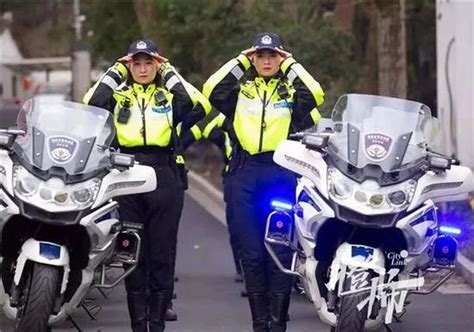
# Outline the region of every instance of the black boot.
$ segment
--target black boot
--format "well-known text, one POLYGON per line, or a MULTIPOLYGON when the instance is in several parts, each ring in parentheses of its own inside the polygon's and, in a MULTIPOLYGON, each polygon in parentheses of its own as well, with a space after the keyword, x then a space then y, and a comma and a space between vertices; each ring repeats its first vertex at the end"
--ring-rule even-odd
POLYGON ((163 332, 165 327, 165 317, 169 302, 170 302, 171 298, 170 294, 164 292, 156 293, 150 295, 149 304, 149 332, 163 332))
POLYGON ((178 319, 177 315, 173 308, 173 304, 172 301, 170 301, 165 315, 165 320, 168 321, 177 321, 178 319))
POLYGON ((146 294, 140 293, 135 293, 129 292, 127 295, 127 299, 128 307, 131 323, 131 327, 133 332, 147 332, 147 298, 146 294))
POLYGON ((253 328, 254 332, 269 332, 268 325, 268 299, 265 293, 248 293, 249 302, 252 318, 253 324, 253 328))
POLYGON ((290 294, 282 293, 274 293, 270 295, 270 329, 269 331, 274 332, 282 332, 286 331, 287 323, 287 316, 289 307, 290 299, 290 294))

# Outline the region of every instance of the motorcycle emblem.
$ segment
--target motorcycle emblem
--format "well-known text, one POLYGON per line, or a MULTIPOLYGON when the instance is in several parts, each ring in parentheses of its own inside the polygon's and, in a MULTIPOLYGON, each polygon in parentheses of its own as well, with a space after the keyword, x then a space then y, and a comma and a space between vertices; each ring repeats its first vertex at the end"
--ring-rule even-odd
POLYGON ((374 133, 365 135, 365 148, 364 150, 368 158, 374 161, 382 161, 387 157, 392 146, 393 139, 387 135, 374 133))
POLYGON ((71 160, 75 153, 77 149, 78 143, 77 141, 68 137, 60 136, 49 137, 49 142, 48 146, 51 159, 57 163, 62 164, 66 163, 71 160))
POLYGON ((266 35, 261 38, 261 43, 266 45, 270 45, 272 42, 272 38, 268 35, 266 35))
POLYGON ((147 48, 147 44, 143 41, 139 41, 136 46, 137 49, 145 49, 147 48))

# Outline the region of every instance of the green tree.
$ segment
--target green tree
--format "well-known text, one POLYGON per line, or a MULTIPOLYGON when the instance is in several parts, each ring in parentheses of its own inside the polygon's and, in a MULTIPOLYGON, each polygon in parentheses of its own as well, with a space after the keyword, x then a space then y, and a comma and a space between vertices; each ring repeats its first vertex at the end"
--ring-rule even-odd
POLYGON ((205 80, 226 61, 235 56, 242 50, 251 46, 253 35, 258 32, 271 31, 279 34, 286 49, 294 55, 322 85, 327 95, 323 111, 328 112, 336 97, 354 88, 358 75, 358 67, 352 57, 352 37, 336 29, 331 18, 324 18, 319 4, 300 0, 292 2, 277 2, 269 0, 252 1, 226 0, 195 0, 183 1, 161 0, 152 1, 130 0, 111 6, 108 2, 96 1, 90 7, 92 18, 89 22, 94 30, 94 53, 110 62, 122 55, 127 43, 142 36, 156 39, 160 52, 172 62, 190 82, 200 87, 205 80))
POLYGON ((140 37, 141 31, 133 5, 131 1, 118 1, 113 3, 106 1, 95 0, 87 3, 82 9, 87 18, 84 30, 92 32, 89 41, 92 49, 93 59, 96 64, 105 61, 109 64, 127 53, 127 45, 132 41, 140 37))

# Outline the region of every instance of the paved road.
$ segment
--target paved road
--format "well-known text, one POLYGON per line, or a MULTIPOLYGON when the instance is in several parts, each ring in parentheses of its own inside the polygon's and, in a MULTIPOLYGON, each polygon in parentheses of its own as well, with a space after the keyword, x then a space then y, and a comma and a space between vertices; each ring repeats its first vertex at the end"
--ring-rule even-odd
MULTIPOLYGON (((166 330, 170 332, 237 332, 250 331, 250 316, 247 300, 239 296, 242 285, 233 281, 233 269, 227 239, 226 229, 191 198, 187 197, 179 234, 179 242, 177 272, 180 279, 176 286, 178 298, 174 303, 179 317, 179 322, 168 322, 166 330)), ((413 302, 402 322, 390 325, 393 331, 402 332, 420 331, 427 332, 474 332, 474 295, 470 294, 444 295, 436 293, 426 297, 413 297, 413 302)), ((91 311, 102 310, 96 314, 97 320, 91 320, 81 308, 73 315, 74 319, 84 331, 118 332, 129 331, 129 321, 126 309, 124 288, 120 286, 109 294, 109 299, 105 300, 102 295, 94 290, 92 303, 100 306, 91 311)), ((329 331, 329 329, 318 320, 308 300, 302 296, 294 294, 290 310, 291 319, 287 331, 306 332, 329 331)), ((11 323, 6 321, 5 317, 0 316, 0 331, 11 331, 11 323)), ((74 331, 71 327, 71 323, 67 322, 52 331, 74 331)))

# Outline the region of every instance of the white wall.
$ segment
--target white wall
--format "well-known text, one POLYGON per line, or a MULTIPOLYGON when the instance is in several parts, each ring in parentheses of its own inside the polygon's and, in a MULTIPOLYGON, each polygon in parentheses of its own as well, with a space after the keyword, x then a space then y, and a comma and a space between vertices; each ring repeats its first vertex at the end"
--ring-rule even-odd
POLYGON ((444 152, 448 154, 455 154, 461 160, 462 164, 474 167, 474 61, 474 0, 437 0, 437 82, 438 104, 438 115, 441 121, 441 126, 444 152), (450 103, 449 87, 451 91, 452 107, 450 103), (448 70, 448 80, 446 76, 446 65, 448 70), (448 51, 451 42, 450 52, 448 51))
POLYGON ((22 87, 22 76, 12 72, 11 70, 2 65, 2 63, 7 63, 11 61, 16 61, 22 58, 22 56, 15 42, 9 29, 5 28, 0 35, 0 78, 3 88, 3 93, 2 98, 6 100, 10 100, 14 97, 13 94, 12 77, 16 74, 16 90, 17 94, 16 97, 22 97, 23 90, 22 87))

